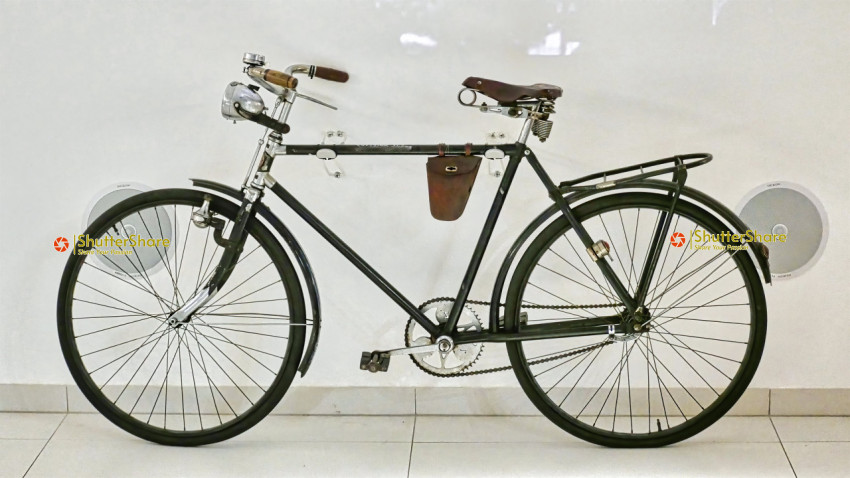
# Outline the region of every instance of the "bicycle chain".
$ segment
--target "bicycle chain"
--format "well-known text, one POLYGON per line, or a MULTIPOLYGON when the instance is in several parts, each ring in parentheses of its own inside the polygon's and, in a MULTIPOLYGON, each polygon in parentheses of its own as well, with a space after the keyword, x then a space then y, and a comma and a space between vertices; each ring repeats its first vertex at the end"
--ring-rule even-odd
MULTIPOLYGON (((421 370, 430 375, 442 378, 447 378, 480 375, 510 370, 514 367, 511 365, 471 371, 463 371, 446 375, 436 374, 422 367, 413 359, 414 364, 421 370)), ((572 351, 550 357, 533 360, 528 362, 529 366, 558 360, 572 356, 582 354, 609 345, 615 341, 609 339, 600 343, 572 351)), ((547 309, 575 309, 598 308, 612 308, 621 306, 624 304, 598 304, 576 305, 535 305, 524 305, 520 308, 547 309)), ((456 299, 448 297, 439 297, 428 300, 419 306, 420 309, 432 303, 442 301, 448 301, 452 302, 456 299)), ((485 305, 490 305, 490 302, 479 300, 467 300, 466 304, 485 305)), ((499 307, 503 307, 506 304, 498 303, 499 307)), ((474 365, 474 362, 469 365, 474 365)))

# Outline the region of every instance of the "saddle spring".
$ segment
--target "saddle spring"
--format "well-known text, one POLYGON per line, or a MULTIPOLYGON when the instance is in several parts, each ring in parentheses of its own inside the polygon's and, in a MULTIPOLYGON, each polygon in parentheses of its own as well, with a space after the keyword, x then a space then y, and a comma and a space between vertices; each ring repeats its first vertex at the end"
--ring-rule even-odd
POLYGON ((553 122, 549 120, 536 119, 532 125, 532 131, 534 135, 538 137, 541 142, 545 142, 549 136, 553 125, 553 122))
POLYGON ((541 142, 545 142, 552 130, 553 122, 548 119, 549 115, 554 113, 554 101, 545 101, 540 105, 539 110, 540 116, 535 119, 532 125, 532 132, 541 142))

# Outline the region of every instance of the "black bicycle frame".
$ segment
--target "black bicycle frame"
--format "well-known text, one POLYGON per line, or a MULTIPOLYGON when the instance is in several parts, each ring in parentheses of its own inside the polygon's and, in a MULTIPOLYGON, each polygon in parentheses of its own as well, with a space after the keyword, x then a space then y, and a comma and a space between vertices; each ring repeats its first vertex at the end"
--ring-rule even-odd
MULTIPOLYGON (((316 155, 319 150, 330 149, 337 155, 436 155, 440 152, 451 155, 470 154, 483 154, 486 150, 497 148, 509 156, 509 161, 468 265, 446 323, 441 326, 430 321, 418 308, 292 195, 278 182, 274 181, 270 188, 277 196, 407 313, 435 338, 441 336, 454 336, 456 343, 495 341, 528 340, 583 335, 609 334, 612 326, 616 332, 623 332, 623 317, 619 315, 573 320, 557 323, 524 326, 521 331, 511 333, 496 331, 456 334, 454 331, 467 299, 519 165, 523 159, 527 160, 546 188, 550 196, 574 229, 585 247, 590 251, 594 242, 574 215, 559 189, 545 171, 533 152, 523 143, 496 145, 385 145, 280 145, 275 151, 276 155, 316 155)), ((599 259, 596 263, 630 316, 638 305, 608 263, 599 259)), ((265 153, 260 168, 260 172, 268 172, 275 156, 265 153)))

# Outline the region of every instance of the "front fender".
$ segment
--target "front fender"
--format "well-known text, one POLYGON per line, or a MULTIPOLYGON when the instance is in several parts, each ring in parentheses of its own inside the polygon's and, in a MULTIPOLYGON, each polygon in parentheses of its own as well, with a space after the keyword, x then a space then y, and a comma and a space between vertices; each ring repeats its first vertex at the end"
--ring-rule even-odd
MULTIPOLYGON (((313 360, 317 346, 321 325, 321 305, 316 280, 311 266, 303 250, 291 232, 275 214, 264 204, 259 201, 256 205, 256 212, 272 226, 282 237, 297 261, 304 281, 307 286, 313 320, 313 326, 307 348, 302 358, 298 368, 303 377, 313 360)), ((200 179, 190 179, 194 186, 215 191, 233 198, 238 202, 242 202, 242 194, 239 190, 217 182, 200 179)))
MULTIPOLYGON (((551 217, 561 211, 554 203, 533 220, 523 231, 513 244, 504 259, 498 273, 491 298, 490 311, 490 329, 492 333, 498 331, 499 317, 499 306, 505 281, 516 256, 535 231, 548 222, 551 217)), ((733 212, 717 200, 698 190, 685 186, 681 190, 681 198, 689 199, 698 204, 707 207, 709 211, 715 214, 737 231, 743 232, 750 228, 733 212)), ((617 189, 651 189, 671 193, 675 191, 677 184, 667 181, 647 179, 618 185, 601 190, 593 190, 571 193, 566 196, 567 201, 571 205, 595 195, 617 189)), ((751 242, 752 247, 748 247, 749 254, 755 259, 761 270, 765 283, 771 283, 767 247, 760 243, 751 242)))

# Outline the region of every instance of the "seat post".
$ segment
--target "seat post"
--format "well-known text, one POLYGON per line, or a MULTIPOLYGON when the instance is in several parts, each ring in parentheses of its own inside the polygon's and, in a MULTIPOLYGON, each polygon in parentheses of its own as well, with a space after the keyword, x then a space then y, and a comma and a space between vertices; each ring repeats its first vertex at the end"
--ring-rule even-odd
POLYGON ((517 141, 522 144, 526 144, 529 135, 531 131, 531 129, 534 119, 529 116, 524 122, 521 130, 518 137, 517 141))
MULTIPOLYGON (((522 144, 526 144, 528 137, 532 130, 535 119, 530 113, 525 120, 519 135, 517 141, 522 144)), ((537 112, 540 108, 542 101, 539 101, 533 110, 533 112, 537 112)))

